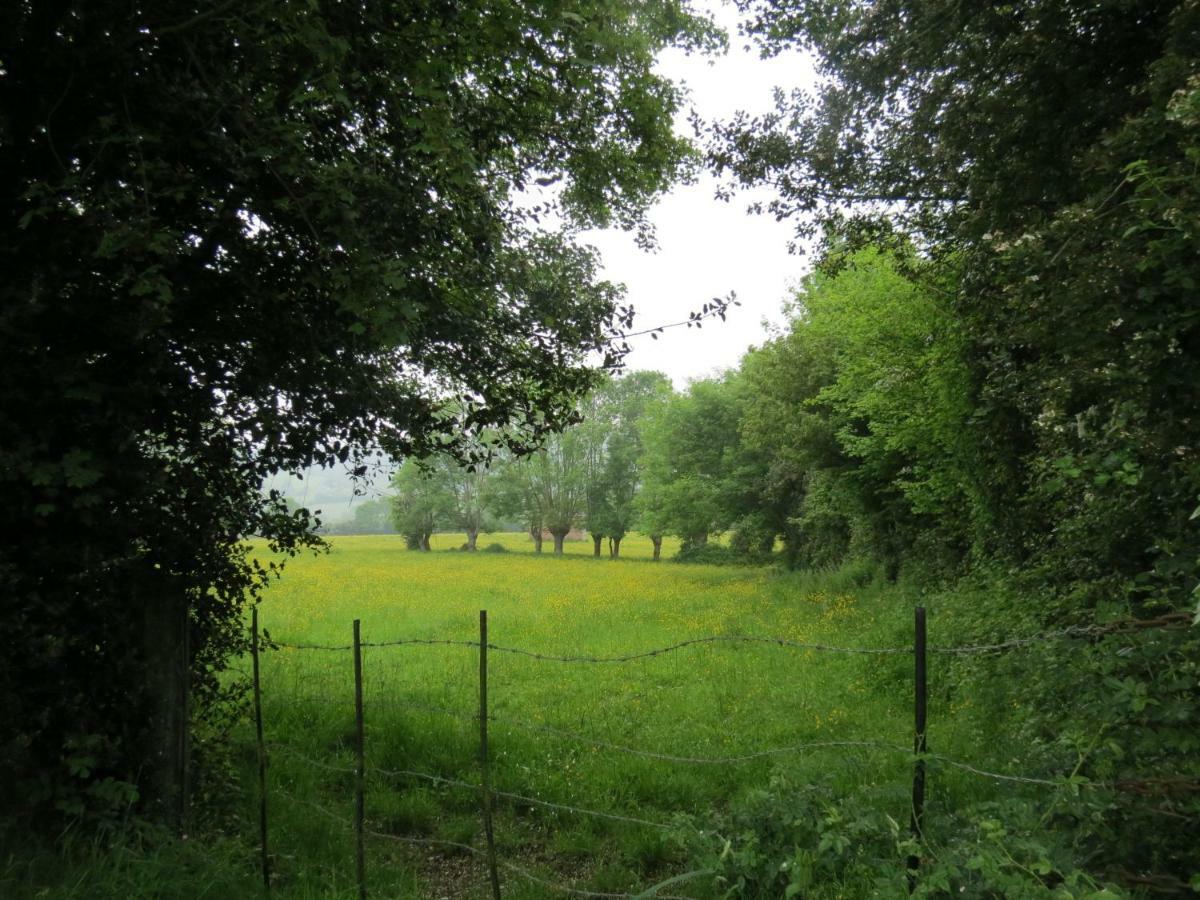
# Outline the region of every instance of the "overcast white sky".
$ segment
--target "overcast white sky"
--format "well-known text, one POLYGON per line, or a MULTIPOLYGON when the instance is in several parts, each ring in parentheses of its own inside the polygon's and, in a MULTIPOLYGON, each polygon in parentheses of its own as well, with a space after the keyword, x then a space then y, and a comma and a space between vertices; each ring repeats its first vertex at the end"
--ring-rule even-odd
MULTIPOLYGON (((713 297, 735 291, 742 306, 732 309, 725 323, 715 320, 701 329, 672 328, 654 340, 647 335, 630 340, 633 352, 626 360, 631 369, 657 369, 669 375, 679 389, 689 381, 735 365, 749 345, 761 343, 766 334, 763 319, 780 321, 780 307, 789 287, 808 270, 808 259, 787 253, 795 225, 745 211, 752 199, 770 200, 770 192, 740 193, 729 204, 714 198, 715 180, 705 175, 695 184, 675 187, 650 213, 660 246, 657 252, 647 253, 635 246, 632 236, 618 230, 584 232, 583 239, 601 251, 606 279, 624 284, 637 313, 636 330, 683 319, 713 297)), ((772 88, 812 87, 817 79, 810 59, 797 53, 763 61, 754 50, 746 51, 736 33, 737 13, 731 6, 701 4, 730 34, 730 50, 722 57, 708 58, 670 50, 659 61, 659 71, 691 89, 690 103, 704 119, 727 118, 741 108, 755 114, 772 109, 772 88)), ((684 112, 676 125, 682 133, 691 133, 684 112)))

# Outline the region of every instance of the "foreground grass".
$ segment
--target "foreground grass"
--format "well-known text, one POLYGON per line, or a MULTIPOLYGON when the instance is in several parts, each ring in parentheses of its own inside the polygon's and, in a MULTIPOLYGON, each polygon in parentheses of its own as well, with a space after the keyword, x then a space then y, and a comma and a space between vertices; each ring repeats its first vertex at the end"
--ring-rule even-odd
MULTIPOLYGON (((560 663, 492 652, 488 671, 495 787, 547 801, 666 823, 687 815, 700 822, 774 780, 821 783, 837 793, 869 791, 907 820, 910 762, 903 754, 869 748, 813 748, 727 764, 684 763, 612 750, 612 744, 670 757, 729 758, 812 742, 862 740, 911 745, 911 656, 842 655, 759 644, 718 643, 620 664, 560 663)), ((873 647, 910 645, 912 596, 854 573, 804 577, 760 569, 649 563, 649 541, 630 538, 619 561, 590 558, 591 544, 575 544, 564 558, 532 555, 524 535, 501 536, 518 553, 449 553, 462 539, 440 535, 433 554, 406 552, 399 538, 338 538, 329 557, 294 562, 259 610, 261 623, 280 644, 350 644, 352 619, 359 617, 367 644, 406 639, 477 641, 479 609, 488 609, 491 643, 559 656, 617 656, 714 635, 771 636, 795 641, 873 647)), ((382 834, 481 846, 477 798, 470 792, 410 776, 379 774, 402 769, 477 784, 478 655, 470 646, 416 645, 366 648, 364 660, 369 825, 382 834)), ((352 655, 345 651, 282 648, 267 655, 262 668, 267 739, 274 744, 272 782, 279 878, 302 895, 353 874, 351 834, 337 822, 351 817, 353 777, 315 764, 349 769, 353 763, 352 655)), ((495 826, 501 857, 554 881, 593 891, 633 891, 683 870, 684 862, 673 839, 656 829, 502 801, 495 826)), ((376 837, 370 850, 372 882, 396 896, 485 895, 478 861, 376 837)), ((937 746, 978 758, 969 726, 957 731, 939 708, 933 718, 937 746)), ((952 775, 935 787, 933 800, 980 789, 952 775)), ((545 889, 506 876, 506 896, 553 896, 545 889)), ((698 886, 681 886, 672 891, 706 895, 698 886)))
MULTIPOLYGON (((406 551, 400 537, 338 537, 326 557, 294 559, 260 606, 260 622, 280 648, 263 654, 262 673, 265 729, 270 751, 269 797, 274 894, 287 898, 356 897, 353 834, 353 657, 345 650, 300 650, 283 645, 349 645, 355 617, 368 644, 408 639, 476 641, 479 609, 488 609, 491 643, 551 655, 602 657, 629 654, 712 635, 781 637, 792 641, 867 647, 909 646, 915 593, 874 580, 866 569, 803 576, 766 569, 652 563, 648 539, 627 538, 620 560, 592 559, 590 542, 569 544, 565 557, 535 556, 525 535, 487 536, 479 545, 503 544, 508 552, 455 553, 462 537, 443 535, 428 554, 406 551)), ((678 833, 701 831, 722 813, 771 784, 819 784, 834 796, 859 796, 903 824, 908 821, 911 762, 905 754, 871 747, 812 747, 726 764, 666 760, 739 757, 806 743, 861 740, 911 746, 911 656, 836 654, 756 643, 713 643, 625 663, 563 663, 493 651, 489 671, 493 779, 497 789, 554 803, 674 825, 678 833)), ((375 897, 487 897, 484 869, 470 852, 427 841, 483 846, 475 793, 403 772, 478 784, 478 650, 465 645, 410 644, 364 650, 367 764, 368 878, 375 897)), ((690 868, 675 832, 501 799, 495 828, 500 859, 575 890, 632 893, 690 868)), ((10 864, 0 882, 14 896, 106 897, 245 896, 257 893, 253 731, 246 725, 236 742, 245 796, 236 835, 207 843, 207 869, 186 846, 156 851, 94 848, 101 864, 64 874, 10 864)), ((970 761, 1004 760, 1009 751, 968 699, 937 698, 935 667, 930 739, 934 749, 970 761)), ((930 821, 990 794, 993 784, 947 769, 930 780, 930 821)), ((550 897, 557 893, 505 871, 505 898, 550 897)), ((873 888, 862 883, 815 885, 810 896, 866 896, 873 888)), ((674 895, 719 896, 717 889, 701 880, 670 887, 674 895)), ((940 641, 935 613, 929 640, 940 641)))

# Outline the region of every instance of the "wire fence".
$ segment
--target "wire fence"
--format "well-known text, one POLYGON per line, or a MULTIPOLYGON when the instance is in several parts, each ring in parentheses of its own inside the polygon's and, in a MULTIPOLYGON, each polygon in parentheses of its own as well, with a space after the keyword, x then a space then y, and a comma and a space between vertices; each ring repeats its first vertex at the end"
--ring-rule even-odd
MULTIPOLYGON (((527 649, 487 643, 488 651, 524 656, 541 661, 596 664, 623 663, 658 657, 691 647, 709 644, 736 643, 764 644, 801 650, 847 654, 878 655, 912 654, 915 646, 885 647, 856 647, 797 641, 782 637, 743 635, 711 635, 686 640, 661 647, 625 654, 609 656, 548 654, 527 649)), ((1095 638, 1118 634, 1127 634, 1150 629, 1180 629, 1190 627, 1193 618, 1188 613, 1173 613, 1149 619, 1122 619, 1111 622, 1071 626, 992 643, 927 647, 927 653, 954 655, 990 654, 1068 638, 1095 638)), ((360 643, 362 649, 410 646, 453 646, 476 649, 481 647, 480 641, 428 638, 405 638, 392 640, 360 643)), ((272 648, 296 650, 353 651, 355 644, 334 645, 289 643, 270 639, 268 634, 265 641, 272 648)))
MULTIPOLYGON (((1074 626, 996 642, 942 647, 925 645, 925 609, 917 609, 913 646, 883 648, 840 646, 763 636, 717 635, 688 639, 660 647, 611 656, 548 653, 487 642, 486 612, 480 612, 480 641, 416 638, 371 642, 360 641, 358 619, 353 623, 354 642, 346 645, 296 644, 272 640, 266 632, 259 633, 256 609, 252 620, 252 670, 241 674, 253 679, 259 770, 261 862, 265 886, 271 885, 268 841, 266 759, 275 752, 313 769, 355 779, 355 818, 349 821, 311 801, 278 791, 355 831, 359 897, 367 897, 365 840, 369 837, 415 847, 453 849, 484 861, 494 900, 501 900, 501 870, 558 894, 582 897, 688 899, 658 890, 712 874, 707 871, 687 873, 635 894, 587 890, 543 877, 507 859, 498 858, 490 812, 497 801, 665 832, 685 827, 680 821, 665 822, 497 789, 491 785, 487 727, 497 725, 564 740, 610 752, 670 764, 713 767, 733 765, 819 750, 856 750, 887 753, 909 759, 913 765, 913 798, 910 828, 917 841, 922 840, 925 778, 928 764, 940 765, 991 781, 1077 790, 1122 788, 1133 782, 1090 781, 1073 772, 1058 778, 990 770, 928 750, 925 738, 926 654, 961 656, 998 653, 1066 639, 1095 639, 1153 628, 1189 628, 1191 616, 1173 614, 1152 619, 1074 626), (915 731, 912 747, 871 739, 812 740, 724 756, 703 756, 621 744, 601 737, 515 717, 488 713, 488 652, 522 656, 538 662, 573 664, 622 664, 659 657, 701 645, 765 644, 791 650, 874 656, 913 655, 915 731), (417 769, 366 766, 365 749, 362 652, 364 648, 457 647, 474 649, 479 655, 479 708, 476 713, 394 697, 372 700, 369 705, 447 717, 479 728, 479 784, 417 769), (259 657, 261 648, 354 653, 355 765, 342 767, 310 757, 284 744, 267 744, 263 737, 259 657), (368 777, 422 783, 478 797, 486 846, 383 832, 367 826, 364 788, 368 777)), ((308 693, 307 698, 325 704, 346 704, 349 698, 308 693)), ((918 864, 915 857, 909 860, 910 884, 918 864)))

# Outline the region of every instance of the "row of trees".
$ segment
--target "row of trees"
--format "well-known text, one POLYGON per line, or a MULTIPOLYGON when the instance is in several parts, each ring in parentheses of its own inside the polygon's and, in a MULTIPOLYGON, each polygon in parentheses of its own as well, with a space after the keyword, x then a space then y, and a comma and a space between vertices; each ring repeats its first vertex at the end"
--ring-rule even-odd
POLYGON ((743 0, 748 33, 769 54, 797 44, 815 52, 824 80, 818 93, 778 94, 776 111, 756 119, 740 116, 715 129, 709 159, 734 185, 773 185, 772 212, 825 239, 820 269, 798 292, 789 330, 746 358, 736 374, 691 392, 722 395, 738 415, 737 447, 725 455, 720 508, 746 530, 782 533, 793 560, 817 565, 857 556, 880 560, 894 576, 907 568, 968 577, 955 588, 974 602, 945 607, 986 635, 1134 618, 1185 626, 1129 638, 1118 653, 1078 646, 996 661, 995 679, 1021 688, 1020 707, 1009 724, 1033 754, 1078 740, 1077 775, 1130 785, 1062 811, 1028 809, 1007 831, 1052 832, 1060 860, 1137 885, 1186 885, 1196 872, 1200 709, 1196 588, 1200 570, 1200 415, 1200 319, 1195 295, 1200 279, 1200 5, 1182 0, 1063 0, 992 4, 937 0, 815 0, 799 4, 743 0))
MULTIPOLYGON (((429 537, 439 528, 465 531, 468 550, 475 550, 479 533, 491 530, 498 520, 517 522, 528 531, 538 553, 542 551, 543 533, 551 534, 555 553, 562 553, 564 539, 574 528, 585 528, 592 536, 597 557, 606 538, 611 556, 618 557, 623 536, 639 526, 641 510, 637 502, 646 418, 670 396, 671 386, 665 376, 655 372, 634 372, 607 381, 582 401, 579 424, 549 438, 538 452, 524 454, 496 447, 489 465, 463 465, 443 455, 407 460, 393 479, 395 525, 413 548, 429 550, 429 537)), ((651 534, 658 559, 664 531, 646 528, 651 534)))

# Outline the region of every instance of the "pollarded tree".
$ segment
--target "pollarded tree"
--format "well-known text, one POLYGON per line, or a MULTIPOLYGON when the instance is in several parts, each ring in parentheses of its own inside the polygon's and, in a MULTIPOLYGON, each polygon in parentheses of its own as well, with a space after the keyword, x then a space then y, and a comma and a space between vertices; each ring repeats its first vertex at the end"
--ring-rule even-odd
POLYGON ((537 506, 543 517, 544 528, 553 536, 555 555, 562 555, 564 548, 564 540, 570 531, 581 524, 587 506, 586 447, 583 437, 575 428, 560 434, 551 436, 540 449, 530 457, 528 473, 537 506))
POLYGON ((535 553, 542 554, 545 520, 541 495, 535 486, 533 461, 528 456, 502 451, 493 458, 490 464, 492 475, 491 493, 493 510, 497 515, 517 520, 525 527, 534 545, 535 553))
POLYGON ((595 459, 588 469, 588 494, 587 526, 596 541, 595 553, 598 557, 601 536, 608 537, 611 558, 619 556, 621 539, 634 527, 637 514, 634 502, 642 480, 639 462, 642 452, 640 422, 648 407, 668 397, 672 390, 670 382, 661 372, 636 371, 624 374, 601 385, 594 393, 590 419, 578 427, 582 430, 592 428, 596 437, 587 441, 595 459))
POLYGON ((576 223, 639 226, 643 209, 688 163, 688 145, 671 130, 680 95, 651 69, 656 52, 666 45, 705 43, 707 32, 682 3, 584 0, 535 5, 511 0, 401 6, 391 2, 250 4, 11 2, 0 9, 0 310, 0 434, 21 436, 1 448, 3 631, 26 651, 0 666, 0 766, 0 807, 52 812, 63 793, 100 803, 68 768, 66 746, 98 747, 89 779, 138 783, 145 810, 179 819, 188 741, 177 698, 191 687, 215 697, 223 660, 242 643, 241 608, 268 577, 241 542, 256 533, 285 553, 313 544, 312 522, 259 489, 270 473, 341 461, 362 473, 361 458, 380 447, 398 457, 444 450, 465 454, 473 433, 490 425, 524 424, 520 442, 563 425, 596 375, 587 353, 606 351, 619 293, 596 279, 594 258, 561 235, 526 228, 541 211, 513 201, 535 179, 560 182, 563 213, 576 223), (459 415, 443 415, 445 398, 455 398, 459 415))
POLYGON ((409 548, 426 552, 430 550, 430 538, 434 532, 452 523, 455 501, 446 466, 427 465, 411 458, 403 464, 392 480, 394 493, 391 497, 392 518, 397 531, 403 535, 409 548))
POLYGON ((493 502, 495 476, 491 469, 480 464, 465 464, 446 459, 443 463, 446 470, 444 480, 452 499, 450 518, 452 525, 466 533, 465 549, 475 552, 479 533, 492 530, 490 508, 493 502))

